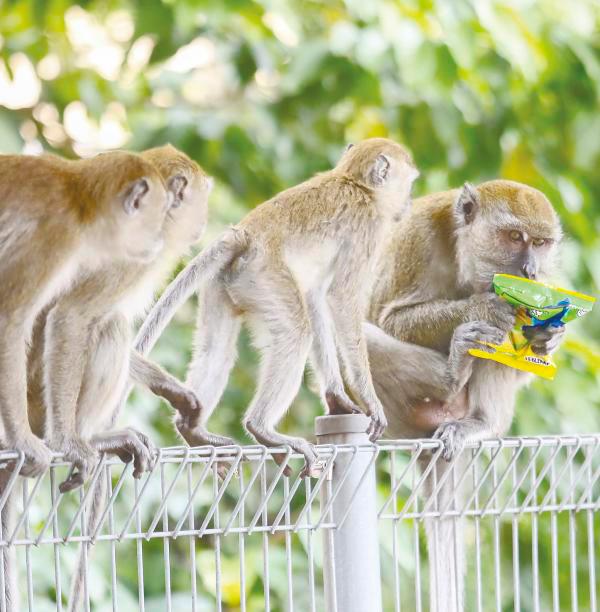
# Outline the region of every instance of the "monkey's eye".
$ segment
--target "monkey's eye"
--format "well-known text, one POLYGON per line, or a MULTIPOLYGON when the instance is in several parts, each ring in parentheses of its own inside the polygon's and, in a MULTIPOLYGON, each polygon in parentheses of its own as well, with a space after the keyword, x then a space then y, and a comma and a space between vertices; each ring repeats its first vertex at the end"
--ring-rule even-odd
POLYGON ((509 233, 509 238, 514 242, 522 242, 523 238, 522 234, 520 231, 516 230, 511 230, 509 233))
POLYGON ((532 240, 533 245, 537 247, 540 247, 546 244, 547 241, 545 239, 541 238, 536 238, 532 240))

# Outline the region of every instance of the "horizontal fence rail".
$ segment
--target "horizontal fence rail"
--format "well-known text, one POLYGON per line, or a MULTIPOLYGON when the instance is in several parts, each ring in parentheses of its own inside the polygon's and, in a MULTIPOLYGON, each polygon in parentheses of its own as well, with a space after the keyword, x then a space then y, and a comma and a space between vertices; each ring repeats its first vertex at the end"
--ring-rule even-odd
MULTIPOLYGON (((1 526, 0 551, 5 561, 15 555, 22 610, 67 610, 69 585, 81 549, 85 566, 85 609, 142 610, 348 610, 339 601, 342 564, 365 563, 350 545, 364 530, 374 540, 377 584, 372 610, 429 610, 429 566, 423 526, 453 524, 466 546, 465 610, 597 610, 600 521, 600 434, 592 435, 512 438, 485 441, 469 446, 448 465, 443 461, 438 440, 402 440, 371 444, 319 444, 319 472, 312 478, 300 478, 303 459, 288 449, 269 449, 258 446, 240 447, 160 448, 152 469, 139 480, 132 479, 132 467, 105 456, 83 488, 62 495, 58 487, 72 468, 57 456, 48 473, 34 480, 16 476, 23 459, 18 453, 0 452, 0 469, 6 477, 0 497, 0 512, 7 513, 9 503, 15 506, 13 522, 1 526), (90 504, 100 482, 103 486, 97 521, 89 525, 90 504), (442 490, 453 492, 440 503, 442 490)), ((0 567, 2 593, 9 579, 4 563, 0 567)), ((4 597, 0 610, 12 609, 4 597)))

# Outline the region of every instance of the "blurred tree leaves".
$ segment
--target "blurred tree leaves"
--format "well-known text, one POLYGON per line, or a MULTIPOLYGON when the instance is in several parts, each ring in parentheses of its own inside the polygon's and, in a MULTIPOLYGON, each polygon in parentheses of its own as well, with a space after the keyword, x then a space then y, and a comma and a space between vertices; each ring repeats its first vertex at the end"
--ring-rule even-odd
MULTIPOLYGON (((567 235, 562 256, 561 284, 597 295, 600 282, 600 126, 600 6, 596 0, 481 1, 469 0, 336 0, 329 2, 293 0, 92 0, 76 3, 66 0, 0 1, 0 150, 86 154, 112 146, 143 148, 168 141, 188 152, 217 178, 209 237, 275 192, 333 165, 347 142, 383 134, 408 144, 422 172, 416 195, 500 176, 526 182, 546 192, 560 213, 567 235), (41 94, 25 104, 35 84, 27 81, 28 71, 36 71, 41 94), (87 113, 82 117, 76 102, 81 100, 87 113), (20 52, 26 55, 25 63, 14 63, 20 52)), ((569 329, 570 339, 558 356, 560 371, 554 383, 536 381, 520 398, 513 432, 533 434, 600 430, 600 307, 569 329)), ((244 440, 239 420, 254 388, 256 357, 245 340, 221 409, 214 417, 213 428, 244 440)), ((182 377, 189 355, 194 317, 192 305, 185 307, 161 341, 153 356, 182 377)), ((138 392, 131 417, 142 427, 153 429, 157 443, 174 444, 167 408, 145 392, 138 392)), ((284 426, 301 434, 309 434, 320 408, 314 396, 304 388, 284 426)))

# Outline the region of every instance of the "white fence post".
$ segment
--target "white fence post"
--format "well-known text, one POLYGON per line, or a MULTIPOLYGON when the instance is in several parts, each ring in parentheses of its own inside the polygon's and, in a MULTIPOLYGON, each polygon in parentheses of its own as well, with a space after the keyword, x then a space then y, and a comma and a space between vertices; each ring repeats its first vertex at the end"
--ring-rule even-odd
MULTIPOLYGON (((381 585, 377 525, 376 478, 373 454, 362 448, 359 453, 341 452, 336 457, 331 476, 331 486, 322 487, 321 501, 322 509, 326 507, 331 495, 335 493, 342 478, 343 482, 325 521, 337 523, 346 515, 341 527, 333 530, 327 529, 323 530, 324 552, 324 582, 327 612, 382 612, 381 585), (360 484, 360 489, 355 496, 356 490, 360 484)), ((370 420, 364 415, 352 415, 319 416, 316 420, 316 436, 319 444, 336 444, 369 445, 369 439, 365 432, 370 420)))

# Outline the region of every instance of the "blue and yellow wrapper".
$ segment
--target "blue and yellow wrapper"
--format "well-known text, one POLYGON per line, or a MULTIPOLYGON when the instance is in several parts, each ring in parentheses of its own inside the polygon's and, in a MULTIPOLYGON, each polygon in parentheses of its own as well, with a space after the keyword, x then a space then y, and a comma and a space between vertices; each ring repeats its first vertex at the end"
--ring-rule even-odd
POLYGON ((516 369, 522 370, 550 380, 554 378, 557 368, 550 356, 536 355, 531 349, 529 341, 525 338, 523 331, 527 326, 540 327, 559 327, 590 312, 595 302, 595 298, 581 293, 551 286, 546 284, 521 277, 505 274, 495 274, 493 281, 493 288, 498 295, 517 308, 516 322, 506 341, 501 345, 486 344, 496 350, 492 353, 477 349, 469 349, 470 354, 479 358, 495 361, 516 369))

